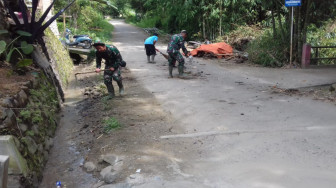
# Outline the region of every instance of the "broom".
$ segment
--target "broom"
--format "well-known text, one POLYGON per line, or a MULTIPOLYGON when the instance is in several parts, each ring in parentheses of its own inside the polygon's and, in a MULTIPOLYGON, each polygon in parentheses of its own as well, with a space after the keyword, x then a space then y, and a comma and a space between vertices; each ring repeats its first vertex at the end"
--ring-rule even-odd
POLYGON ((168 60, 169 58, 169 56, 168 55, 163 53, 157 49, 155 50, 158 52, 163 56, 164 56, 164 58, 168 60))

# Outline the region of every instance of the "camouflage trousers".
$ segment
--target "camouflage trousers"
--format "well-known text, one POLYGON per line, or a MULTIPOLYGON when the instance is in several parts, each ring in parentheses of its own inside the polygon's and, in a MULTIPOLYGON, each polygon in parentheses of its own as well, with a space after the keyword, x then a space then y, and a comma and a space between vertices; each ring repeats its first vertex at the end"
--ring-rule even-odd
POLYGON ((169 61, 169 66, 175 66, 177 60, 179 63, 179 65, 177 66, 183 67, 185 62, 184 63, 184 59, 181 53, 179 52, 175 53, 167 53, 169 54, 168 63, 169 61))
MULTIPOLYGON (((121 82, 122 79, 121 74, 120 68, 117 68, 119 69, 115 69, 114 71, 107 70, 109 71, 104 71, 104 82, 105 84, 109 84, 113 82, 111 81, 114 80, 117 82, 121 82)), ((105 69, 109 69, 111 67, 105 67, 105 69)))

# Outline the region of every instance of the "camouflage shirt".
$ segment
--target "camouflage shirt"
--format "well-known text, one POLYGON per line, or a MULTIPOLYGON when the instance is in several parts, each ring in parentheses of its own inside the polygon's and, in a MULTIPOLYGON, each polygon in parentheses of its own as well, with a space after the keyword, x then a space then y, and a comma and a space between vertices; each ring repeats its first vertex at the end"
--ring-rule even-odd
POLYGON ((117 68, 119 67, 122 60, 122 57, 118 49, 114 46, 110 46, 106 45, 107 48, 105 52, 101 52, 97 51, 96 54, 96 66, 97 68, 101 68, 101 62, 104 58, 106 67, 110 67, 117 68))
POLYGON ((172 36, 170 41, 168 45, 167 52, 170 53, 175 53, 179 52, 182 47, 183 52, 186 54, 188 54, 188 52, 186 48, 185 49, 184 41, 185 43, 184 39, 181 34, 176 34, 172 36))

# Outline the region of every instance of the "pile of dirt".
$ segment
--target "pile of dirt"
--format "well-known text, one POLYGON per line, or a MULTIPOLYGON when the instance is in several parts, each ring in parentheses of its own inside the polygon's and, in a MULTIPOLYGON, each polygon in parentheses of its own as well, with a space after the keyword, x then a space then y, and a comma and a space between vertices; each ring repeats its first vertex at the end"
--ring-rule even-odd
POLYGON ((313 98, 313 100, 317 100, 321 101, 334 103, 336 106, 336 82, 335 84, 329 85, 318 86, 312 87, 308 87, 296 89, 283 89, 275 87, 272 88, 273 93, 279 93, 288 95, 293 96, 293 95, 309 97, 313 98))
POLYGON ((105 85, 103 83, 101 84, 89 87, 85 87, 83 94, 88 97, 90 98, 94 98, 94 99, 98 98, 107 94, 107 90, 105 85))

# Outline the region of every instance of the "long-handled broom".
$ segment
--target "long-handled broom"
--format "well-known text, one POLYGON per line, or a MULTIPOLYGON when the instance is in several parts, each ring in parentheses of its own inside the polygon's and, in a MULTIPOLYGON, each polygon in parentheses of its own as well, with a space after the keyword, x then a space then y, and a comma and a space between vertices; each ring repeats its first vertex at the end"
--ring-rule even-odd
POLYGON ((160 50, 156 49, 157 53, 158 51, 163 57, 164 55, 164 59, 165 57, 168 61, 169 57, 168 55, 161 52, 160 50))

